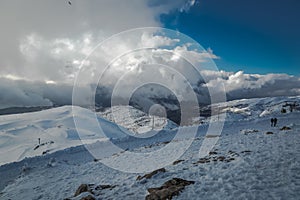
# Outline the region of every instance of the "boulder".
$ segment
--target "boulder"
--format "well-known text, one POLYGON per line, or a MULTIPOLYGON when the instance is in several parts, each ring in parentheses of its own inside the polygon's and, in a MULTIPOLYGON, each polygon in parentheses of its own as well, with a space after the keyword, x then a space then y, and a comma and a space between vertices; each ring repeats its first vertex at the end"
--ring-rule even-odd
POLYGON ((143 176, 138 176, 136 180, 141 180, 145 178, 146 179, 148 179, 153 178, 151 177, 157 174, 162 172, 166 172, 166 169, 165 168, 161 168, 159 169, 158 169, 150 173, 146 174, 143 176))
POLYGON ((88 195, 88 196, 82 198, 79 200, 96 200, 92 195, 88 195))
POLYGON ((175 165, 179 163, 185 161, 183 160, 177 160, 173 162, 173 165, 175 165))
POLYGON ((89 186, 90 185, 85 184, 81 184, 77 189, 74 195, 75 198, 77 196, 84 192, 91 192, 91 190, 89 186))
POLYGON ((99 190, 110 189, 110 190, 116 187, 116 185, 98 185, 95 189, 95 190, 99 190))
POLYGON ((280 129, 281 131, 286 130, 291 130, 291 128, 286 126, 285 126, 280 129))
POLYGON ((149 195, 146 196, 146 200, 169 200, 173 198, 175 196, 179 195, 182 190, 187 186, 196 182, 192 181, 188 181, 183 179, 178 178, 174 178, 164 183, 161 187, 155 188, 150 188, 148 189, 149 195))

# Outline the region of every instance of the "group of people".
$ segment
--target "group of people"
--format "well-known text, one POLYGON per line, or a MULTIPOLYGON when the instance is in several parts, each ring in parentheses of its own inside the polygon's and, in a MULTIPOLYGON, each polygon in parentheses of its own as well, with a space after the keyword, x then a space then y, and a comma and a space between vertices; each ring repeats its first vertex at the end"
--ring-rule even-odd
POLYGON ((271 126, 274 127, 277 125, 277 118, 271 118, 271 126))

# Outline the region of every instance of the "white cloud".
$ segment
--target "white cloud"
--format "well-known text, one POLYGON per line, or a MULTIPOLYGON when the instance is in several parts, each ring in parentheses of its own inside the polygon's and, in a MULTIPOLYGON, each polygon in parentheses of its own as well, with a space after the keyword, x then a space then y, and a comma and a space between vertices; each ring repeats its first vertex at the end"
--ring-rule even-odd
POLYGON ((150 34, 149 32, 145 32, 142 36, 141 38, 141 42, 140 46, 145 47, 151 48, 155 48, 163 46, 170 46, 175 44, 179 42, 181 40, 177 39, 172 39, 168 37, 156 35, 150 34))
POLYGON ((280 96, 289 96, 300 95, 300 78, 295 76, 291 76, 286 74, 268 74, 264 75, 254 74, 246 74, 242 71, 236 72, 237 73, 220 71, 220 72, 205 71, 203 73, 207 74, 208 80, 203 86, 214 88, 215 85, 220 82, 224 84, 229 99, 252 98, 257 97, 280 96))
MULTIPOLYGON (((215 87, 222 83, 224 84, 226 91, 229 100, 245 98, 250 98, 280 96, 291 96, 300 95, 300 78, 284 74, 268 74, 264 75, 250 74, 246 74, 242 72, 226 72, 222 71, 218 72, 214 71, 203 71, 202 73, 208 81, 198 80, 203 84, 193 85, 193 86, 201 103, 209 103, 209 95, 207 92, 207 87, 212 88, 217 94, 222 88, 215 87)), ((1 93, 0 102, 0 109, 3 108, 15 106, 39 106, 71 104, 72 102, 72 85, 38 82, 19 80, 15 79, 15 77, 2 77, 0 80, 0 89, 1 93)), ((157 70, 143 67, 144 74, 152 73, 154 83, 156 78, 159 81, 163 80, 167 83, 171 84, 173 88, 177 88, 176 94, 184 94, 186 88, 182 87, 184 85, 179 78, 178 80, 170 75, 172 71, 161 68, 157 70)), ((122 81, 124 88, 128 88, 135 84, 139 85, 143 83, 143 79, 144 75, 138 75, 134 71, 125 75, 132 78, 122 81)), ((83 105, 90 103, 91 86, 87 86, 78 89, 80 99, 76 101, 83 105)), ((155 94, 164 97, 165 91, 155 91, 155 94)), ((128 94, 126 90, 122 90, 118 95, 125 96, 128 94)), ((103 91, 108 91, 107 95, 110 93, 108 88, 103 91)))
MULTIPOLYGON (((57 84, 51 81, 47 81, 48 83, 38 81, 22 80, 11 79, 10 77, 0 77, 0 89, 1 93, 0 100, 0 109, 4 108, 13 107, 43 106, 62 105, 72 105, 72 93, 73 89, 72 85, 64 84, 57 84)), ((86 93, 90 93, 90 86, 78 88, 83 97, 77 100, 83 104, 91 99, 86 99, 86 93)))
POLYGON ((156 8, 156 10, 163 13, 167 13, 175 9, 181 12, 187 12, 192 6, 196 5, 197 1, 198 0, 150 0, 148 4, 156 8))
POLYGON ((194 63, 203 63, 207 61, 209 59, 220 59, 220 57, 214 54, 212 49, 210 48, 209 47, 206 51, 198 52, 200 51, 190 50, 188 49, 188 45, 186 44, 182 46, 178 46, 173 50, 174 56, 170 59, 175 60, 176 60, 180 57, 183 57, 187 59, 189 62, 194 63))
MULTIPOLYGON (((161 13, 169 12, 170 10, 179 9, 186 5, 186 1, 178 1, 175 5, 172 1, 160 2, 151 5, 151 0, 130 0, 132 1, 112 0, 95 1, 89 0, 72 0, 72 7, 65 1, 58 0, 44 1, 38 1, 30 0, 26 1, 10 0, 10 1, 0 1, 0 11, 1 15, 0 22, 1 26, 0 49, 0 75, 11 74, 22 77, 32 79, 52 79, 56 78, 61 81, 65 77, 54 71, 65 71, 65 64, 71 60, 82 60, 81 54, 85 55, 89 53, 93 46, 97 44, 113 34, 136 27, 155 26, 162 26, 158 20, 161 13)), ((160 42, 157 37, 153 42, 160 42)))
POLYGON ((96 84, 99 78, 99 73, 103 72, 108 63, 118 56, 123 55, 111 64, 100 84, 109 87, 115 84, 120 77, 126 74, 128 86, 143 82, 143 74, 148 74, 154 81, 164 80, 182 92, 186 89, 179 76, 183 76, 195 87, 201 78, 196 69, 201 70, 202 78, 206 81, 197 88, 198 92, 207 98, 207 86, 219 90, 214 86, 224 83, 229 99, 267 96, 290 95, 299 95, 299 78, 282 74, 252 75, 241 72, 209 71, 210 67, 214 65, 211 60, 220 58, 210 49, 195 48, 192 44, 182 38, 176 38, 171 35, 157 33, 153 30, 141 31, 134 34, 126 33, 121 37, 114 37, 109 42, 105 42, 107 38, 114 34, 128 29, 147 26, 162 26, 157 20, 162 13, 167 13, 175 9, 184 12, 196 4, 196 0, 132 0, 129 7, 127 1, 108 0, 100 1, 90 1, 72 0, 72 7, 62 0, 40 1, 29 0, 25 1, 10 0, 0 2, 1 22, 0 53, 0 107, 63 104, 71 104, 72 87, 76 73, 80 70, 84 71, 80 77, 85 85, 81 88, 82 96, 81 102, 90 101, 87 97, 90 91, 90 84, 96 84), (100 42, 104 44, 86 60, 82 62, 100 42), (158 65, 170 66, 169 70, 158 65), (138 50, 142 47, 151 49, 138 50), (178 74, 171 72, 175 70, 178 74))

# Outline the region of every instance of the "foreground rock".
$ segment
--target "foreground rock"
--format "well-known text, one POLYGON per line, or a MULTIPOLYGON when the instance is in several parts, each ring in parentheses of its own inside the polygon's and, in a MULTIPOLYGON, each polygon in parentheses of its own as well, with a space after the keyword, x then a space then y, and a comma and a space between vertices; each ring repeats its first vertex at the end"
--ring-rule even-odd
POLYGON ((185 187, 191 184, 192 184, 196 183, 193 181, 189 181, 182 179, 178 178, 174 178, 164 183, 161 187, 155 188, 149 188, 148 191, 150 194, 146 196, 146 200, 169 200, 173 198, 175 196, 179 195, 185 187))
POLYGON ((184 161, 185 160, 177 160, 173 162, 173 165, 176 165, 184 161))
POLYGON ((286 126, 285 126, 280 129, 281 131, 286 130, 291 130, 291 128, 286 126))
POLYGON ((159 169, 158 169, 150 173, 146 174, 143 176, 138 176, 136 180, 148 179, 153 178, 151 177, 159 173, 163 173, 167 171, 166 170, 165 168, 161 168, 159 169))
POLYGON ((104 185, 86 184, 81 184, 77 189, 73 197, 69 198, 65 198, 65 200, 69 200, 76 199, 80 198, 80 200, 95 200, 102 194, 102 190, 111 190, 117 186, 115 185, 104 185))
MULTIPOLYGON (((213 163, 218 162, 231 162, 235 160, 236 158, 240 156, 237 152, 230 150, 229 150, 227 154, 223 155, 220 155, 218 152, 214 151, 209 152, 208 156, 201 158, 197 161, 193 163, 194 165, 210 163, 213 162, 213 163)), ((246 151, 242 153, 249 153, 252 151, 246 151)))
POLYGON ((81 184, 76 191, 74 195, 75 198, 77 196, 84 192, 90 192, 91 193, 92 192, 90 186, 86 184, 81 184))
POLYGON ((95 200, 97 199, 90 195, 87 196, 80 199, 81 200, 95 200))

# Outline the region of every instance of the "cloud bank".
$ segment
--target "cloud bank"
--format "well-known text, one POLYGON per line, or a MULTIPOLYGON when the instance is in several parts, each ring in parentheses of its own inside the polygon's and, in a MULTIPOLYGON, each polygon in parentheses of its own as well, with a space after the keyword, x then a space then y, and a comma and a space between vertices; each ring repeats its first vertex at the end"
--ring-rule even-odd
POLYGON ((139 27, 156 26, 160 27, 159 16, 163 13, 167 13, 175 9, 184 11, 195 4, 195 0, 184 0, 174 1, 164 0, 160 1, 144 0, 133 0, 129 1, 111 0, 96 1, 90 0, 72 0, 72 7, 65 1, 60 0, 42 1, 30 0, 26 1, 10 0, 5 0, 0 2, 0 11, 1 15, 0 22, 1 26, 0 49, 0 75, 12 75, 32 80, 42 80, 62 81, 65 79, 65 75, 70 73, 70 67, 73 63, 83 59, 90 49, 100 42, 112 35, 125 30, 139 27))
MULTIPOLYGON (((178 94, 183 94, 187 90, 186 82, 191 84, 201 103, 209 103, 208 87, 218 92, 217 85, 224 84, 228 99, 250 98, 257 97, 291 95, 300 95, 300 78, 283 74, 269 74, 265 75, 247 74, 240 72, 230 72, 211 70, 212 60, 221 58, 211 50, 195 47, 193 43, 175 35, 159 33, 152 31, 142 31, 120 37, 116 37, 107 44, 104 42, 112 35, 133 28, 149 26, 161 27, 159 20, 159 15, 177 10, 184 13, 196 4, 196 0, 132 0, 129 7, 127 1, 108 0, 100 1, 90 1, 72 0, 72 7, 65 1, 58 0, 46 1, 27 0, 29 1, 5 0, 0 2, 1 22, 0 53, 0 108, 28 106, 46 106, 72 104, 72 93, 75 77, 79 71, 85 70, 81 77, 82 84, 79 88, 82 103, 90 101, 89 94, 98 83, 102 87, 101 95, 107 99, 117 81, 126 74, 125 86, 137 85, 143 82, 143 75, 148 74, 155 81, 163 80, 178 90, 178 94), (83 62, 98 43, 105 43, 83 62), (106 71, 99 83, 99 73, 106 71), (122 55, 117 59, 115 55, 122 55), (138 49, 144 47, 143 51, 138 49), (186 80, 179 77, 183 76, 186 80), (200 75, 197 70, 201 71, 200 75)), ((126 95, 127 92, 125 88, 119 96, 126 95)), ((165 92, 156 93, 162 96, 165 92)))
MULTIPOLYGON (((199 95, 199 99, 203 103, 208 103, 208 96, 206 87, 212 87, 215 83, 217 81, 224 83, 226 89, 228 100, 247 98, 267 97, 268 96, 274 97, 275 96, 293 96, 300 95, 300 77, 291 76, 286 74, 269 74, 265 75, 247 74, 241 72, 226 72, 222 71, 218 72, 210 71, 205 72, 210 79, 207 83, 201 83, 198 87, 194 86, 194 88, 199 95)), ((72 102, 72 86, 59 84, 48 84, 41 82, 33 82, 21 80, 13 80, 5 78, 0 78, 0 89, 1 93, 0 102, 0 108, 12 107, 35 106, 45 106, 71 104, 72 102)), ((90 88, 82 88, 82 92, 87 90, 90 88)), ((110 94, 109 89, 106 90, 107 94, 110 94)), ((106 92, 101 95, 105 96, 106 92)))
POLYGON ((207 76, 210 77, 210 81, 204 84, 207 87, 212 87, 218 82, 224 83, 225 88, 227 95, 228 100, 247 98, 271 97, 278 96, 295 96, 300 95, 300 78, 296 76, 292 76, 285 74, 268 74, 264 75, 254 74, 246 74, 242 71, 236 72, 224 72, 226 71, 214 72, 206 71, 207 76))

